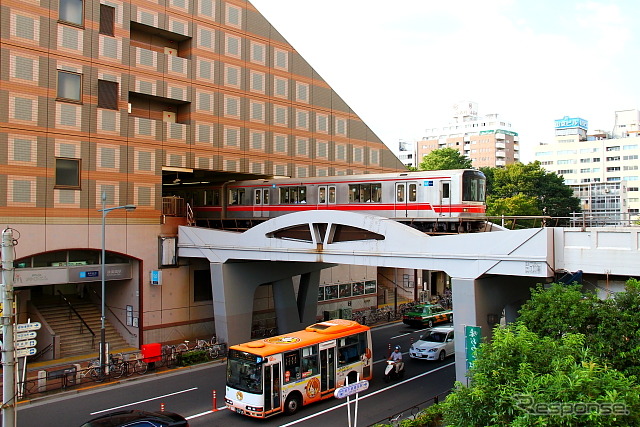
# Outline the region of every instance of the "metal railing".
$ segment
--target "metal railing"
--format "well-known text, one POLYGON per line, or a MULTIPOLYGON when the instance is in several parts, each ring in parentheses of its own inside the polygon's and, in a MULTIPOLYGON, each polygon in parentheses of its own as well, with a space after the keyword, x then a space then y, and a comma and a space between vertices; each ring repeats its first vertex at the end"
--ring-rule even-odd
POLYGON ((78 318, 81 322, 80 332, 83 333, 83 326, 87 328, 87 330, 91 333, 92 337, 92 342, 91 347, 93 348, 95 345, 95 339, 96 335, 87 323, 60 290, 56 291, 68 306, 70 310, 69 313, 69 318, 70 320, 72 311, 78 318))

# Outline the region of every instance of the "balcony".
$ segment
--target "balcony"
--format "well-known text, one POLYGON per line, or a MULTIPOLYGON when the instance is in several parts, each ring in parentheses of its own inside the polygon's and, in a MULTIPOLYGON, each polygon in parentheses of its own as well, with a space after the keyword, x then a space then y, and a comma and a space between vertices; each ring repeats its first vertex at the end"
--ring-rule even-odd
POLYGON ((506 155, 505 151, 501 150, 497 150, 495 156, 496 154, 496 158, 505 158, 506 156, 506 155))
POLYGON ((504 150, 506 148, 506 144, 503 142, 496 142, 495 146, 497 150, 498 149, 504 150))

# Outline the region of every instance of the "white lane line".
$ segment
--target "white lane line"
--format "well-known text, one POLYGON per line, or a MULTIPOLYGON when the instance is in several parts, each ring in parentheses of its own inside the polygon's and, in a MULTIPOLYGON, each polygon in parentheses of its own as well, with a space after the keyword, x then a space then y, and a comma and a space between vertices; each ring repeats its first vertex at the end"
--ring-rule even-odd
POLYGON ((187 389, 167 394, 147 399, 129 403, 127 404, 109 408, 103 410, 90 413, 90 415, 94 415, 126 407, 155 400, 171 396, 188 392, 193 391, 198 389, 198 386, 193 388, 187 389))
MULTIPOLYGON (((358 398, 362 400, 398 386, 438 371, 455 365, 455 361, 448 364, 402 381, 371 393, 370 393, 358 398)), ((342 407, 348 404, 345 402, 322 411, 297 420, 290 423, 281 425, 280 427, 288 427, 315 417, 342 407)), ((193 415, 185 418, 188 420, 213 413, 218 411, 207 411, 202 413, 193 415)), ((374 363, 379 363, 386 360, 380 360, 374 363)), ((219 409, 227 409, 223 407, 219 409)))
POLYGON ((415 330, 411 332, 406 333, 395 336, 393 336, 389 339, 394 339, 409 335, 413 334, 414 333, 419 333, 425 331, 430 328, 425 328, 423 329, 415 330))
MULTIPOLYGON (((401 385, 407 382, 417 379, 421 377, 451 366, 455 366, 455 362, 442 366, 433 370, 402 381, 387 387, 365 395, 358 398, 361 400, 368 398, 382 392, 393 388, 401 385)), ((286 427, 291 426, 315 417, 323 414, 337 409, 347 405, 347 403, 345 402, 325 410, 308 416, 292 422, 290 423, 281 425, 280 427, 286 427)))

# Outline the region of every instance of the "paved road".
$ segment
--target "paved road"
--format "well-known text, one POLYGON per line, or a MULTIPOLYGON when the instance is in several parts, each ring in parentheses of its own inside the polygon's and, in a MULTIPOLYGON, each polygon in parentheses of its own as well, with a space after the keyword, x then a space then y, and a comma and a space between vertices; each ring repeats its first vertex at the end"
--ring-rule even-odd
MULTIPOLYGON (((244 425, 259 426, 315 426, 320 422, 331 425, 347 423, 347 409, 345 400, 332 399, 305 407, 293 416, 278 416, 265 420, 257 420, 236 414, 224 409, 224 392, 225 366, 221 364, 207 364, 158 375, 150 374, 117 384, 93 385, 87 388, 19 405, 17 417, 19 427, 42 426, 78 426, 91 417, 120 408, 133 408, 157 411, 163 403, 166 410, 177 412, 189 418, 190 426, 244 425), (217 392, 216 412, 213 403, 213 390, 217 392)), ((358 425, 369 425, 393 415, 450 389, 455 379, 454 358, 449 358, 444 362, 430 362, 405 358, 407 372, 404 381, 387 384, 381 380, 388 346, 400 344, 406 353, 412 339, 417 339, 419 332, 398 323, 373 329, 374 349, 374 379, 366 392, 361 393, 358 414, 358 425)))

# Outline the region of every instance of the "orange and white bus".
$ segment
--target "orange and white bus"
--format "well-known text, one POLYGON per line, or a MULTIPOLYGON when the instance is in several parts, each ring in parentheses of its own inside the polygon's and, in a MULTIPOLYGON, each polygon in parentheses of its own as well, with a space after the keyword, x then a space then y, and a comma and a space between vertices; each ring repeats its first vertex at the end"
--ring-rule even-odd
POLYGON ((331 397, 337 387, 343 386, 347 377, 349 385, 358 380, 370 380, 372 376, 372 348, 370 328, 351 320, 336 319, 313 324, 303 330, 237 345, 231 346, 228 353, 225 401, 227 408, 241 414, 259 418, 264 418, 280 413, 294 414, 301 406, 331 397))

